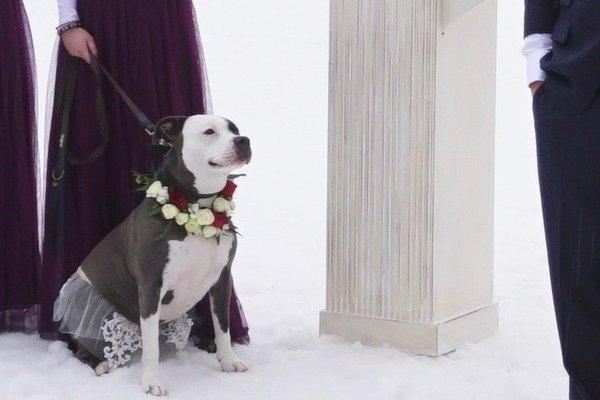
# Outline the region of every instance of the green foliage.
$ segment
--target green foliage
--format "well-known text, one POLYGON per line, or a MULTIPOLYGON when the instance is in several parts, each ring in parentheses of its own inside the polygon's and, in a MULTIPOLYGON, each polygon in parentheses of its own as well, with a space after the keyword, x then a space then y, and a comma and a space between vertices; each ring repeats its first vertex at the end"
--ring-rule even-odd
POLYGON ((134 179, 135 184, 138 185, 137 191, 141 191, 145 192, 153 181, 152 176, 148 174, 143 174, 132 170, 132 174, 134 179))

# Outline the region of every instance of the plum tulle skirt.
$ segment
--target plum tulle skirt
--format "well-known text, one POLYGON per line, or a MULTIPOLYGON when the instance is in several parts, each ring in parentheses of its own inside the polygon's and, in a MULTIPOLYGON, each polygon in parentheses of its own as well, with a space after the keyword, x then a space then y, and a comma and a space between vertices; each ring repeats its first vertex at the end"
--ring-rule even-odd
POLYGON ((0 187, 2 191, 0 201, 0 331, 33 331, 37 324, 37 294, 36 283, 39 272, 40 261, 38 235, 37 180, 37 158, 35 110, 35 69, 31 37, 27 17, 21 0, 7 0, 2 2, 0 16, 0 187))

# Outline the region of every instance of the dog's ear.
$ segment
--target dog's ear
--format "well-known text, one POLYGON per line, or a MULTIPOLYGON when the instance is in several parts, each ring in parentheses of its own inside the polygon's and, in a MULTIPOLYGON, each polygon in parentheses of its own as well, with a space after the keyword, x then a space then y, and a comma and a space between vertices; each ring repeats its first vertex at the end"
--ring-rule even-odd
POLYGON ((157 134, 167 136, 168 138, 172 138, 179 135, 182 131, 185 123, 188 117, 182 116, 169 116, 161 119, 157 122, 155 130, 157 134))

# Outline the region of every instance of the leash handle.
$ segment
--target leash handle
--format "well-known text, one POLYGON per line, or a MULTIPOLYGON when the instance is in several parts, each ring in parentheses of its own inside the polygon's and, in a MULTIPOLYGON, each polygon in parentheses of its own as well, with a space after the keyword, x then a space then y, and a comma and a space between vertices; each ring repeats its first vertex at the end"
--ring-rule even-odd
POLYGON ((91 55, 91 66, 98 76, 101 74, 105 76, 122 99, 137 119, 147 133, 152 137, 154 136, 154 125, 145 113, 144 114, 123 89, 110 73, 106 69, 95 56, 91 55))

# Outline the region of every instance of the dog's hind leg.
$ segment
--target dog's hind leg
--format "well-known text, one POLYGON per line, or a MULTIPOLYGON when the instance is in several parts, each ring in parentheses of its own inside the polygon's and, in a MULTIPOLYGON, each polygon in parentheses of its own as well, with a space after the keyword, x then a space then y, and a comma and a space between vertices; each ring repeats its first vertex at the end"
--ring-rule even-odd
POLYGON ((216 355, 224 372, 243 372, 247 371, 247 367, 241 363, 233 351, 229 331, 229 308, 231 293, 231 281, 230 266, 228 265, 222 272, 218 282, 210 289, 210 301, 212 318, 215 332, 216 355))
POLYGON ((91 367, 95 372, 99 376, 106 374, 111 371, 110 370, 108 362, 104 360, 97 357, 93 354, 81 343, 73 338, 69 337, 67 340, 68 347, 73 353, 76 358, 83 363, 91 367))

